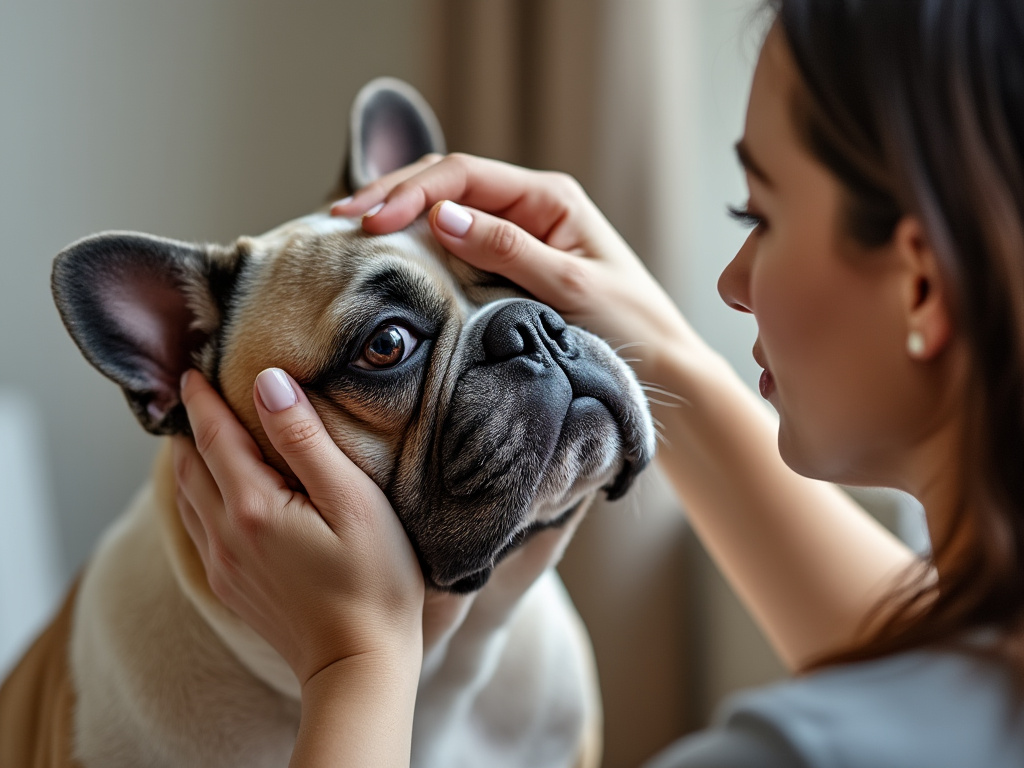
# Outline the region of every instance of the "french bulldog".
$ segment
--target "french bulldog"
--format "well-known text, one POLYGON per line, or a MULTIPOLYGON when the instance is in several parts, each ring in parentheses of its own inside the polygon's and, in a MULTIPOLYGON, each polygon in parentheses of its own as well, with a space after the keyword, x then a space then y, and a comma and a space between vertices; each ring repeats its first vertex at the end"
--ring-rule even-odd
MULTIPOLYGON (((178 388, 180 373, 193 365, 214 383, 277 470, 289 472, 262 432, 252 401, 253 380, 267 366, 283 367, 300 382, 336 443, 383 489, 403 523, 420 561, 428 591, 424 613, 424 661, 415 711, 412 762, 416 766, 596 766, 600 759, 601 707, 591 648, 582 623, 553 568, 597 492, 620 497, 652 457, 655 436, 643 391, 629 368, 605 343, 497 276, 474 269, 441 249, 422 220, 396 235, 368 236, 356 221, 332 217, 325 208, 256 237, 243 237, 228 246, 198 245, 138 233, 106 232, 73 243, 55 258, 52 286, 62 320, 87 360, 121 387, 143 428, 162 436, 189 432, 178 388)), ((56 766, 285 766, 293 747, 299 716, 299 684, 279 654, 214 596, 176 509, 173 470, 166 446, 158 455, 152 476, 100 543, 59 616, 13 672, 0 695, 0 764, 28 765, 45 753, 56 766)), ((430 152, 446 151, 436 118, 421 96, 405 83, 383 78, 366 85, 353 104, 343 188, 355 189, 430 152)))

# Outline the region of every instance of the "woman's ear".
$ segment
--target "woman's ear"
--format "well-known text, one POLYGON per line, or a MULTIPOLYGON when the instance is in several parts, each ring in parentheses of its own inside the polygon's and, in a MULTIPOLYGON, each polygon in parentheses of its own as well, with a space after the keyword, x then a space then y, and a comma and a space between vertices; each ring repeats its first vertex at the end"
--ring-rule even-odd
POLYGON ((947 347, 952 336, 953 324, 951 296, 947 286, 947 277, 943 274, 936 254, 920 219, 909 215, 899 221, 893 234, 893 246, 903 268, 904 281, 902 300, 906 316, 907 352, 914 360, 929 361, 940 355, 947 347))

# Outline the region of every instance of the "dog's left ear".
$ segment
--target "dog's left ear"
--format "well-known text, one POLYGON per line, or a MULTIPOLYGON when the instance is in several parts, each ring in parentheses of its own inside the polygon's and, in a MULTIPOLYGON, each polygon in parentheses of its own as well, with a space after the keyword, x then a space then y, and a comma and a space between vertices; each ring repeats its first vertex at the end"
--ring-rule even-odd
POLYGON ((446 143, 437 117, 422 95, 408 83, 395 78, 381 77, 368 82, 357 94, 350 111, 348 148, 345 166, 338 186, 331 198, 341 197, 370 183, 381 176, 409 164, 430 153, 446 154, 446 143))
POLYGON ((180 399, 179 378, 187 368, 199 366, 209 378, 214 374, 215 342, 243 257, 240 246, 225 248, 197 245, 136 233, 109 232, 91 236, 66 247, 54 260, 51 284, 56 304, 66 328, 89 362, 122 387, 132 409, 142 426, 153 434, 189 433, 188 419, 180 399))

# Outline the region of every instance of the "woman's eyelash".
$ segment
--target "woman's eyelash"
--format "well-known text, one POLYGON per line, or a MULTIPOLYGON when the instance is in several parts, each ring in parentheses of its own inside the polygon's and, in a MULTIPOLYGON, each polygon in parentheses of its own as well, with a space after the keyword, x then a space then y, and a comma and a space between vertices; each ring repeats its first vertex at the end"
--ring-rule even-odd
POLYGON ((751 212, 745 208, 740 208, 732 206, 727 206, 728 215, 748 228, 755 228, 761 226, 764 222, 763 218, 751 212))

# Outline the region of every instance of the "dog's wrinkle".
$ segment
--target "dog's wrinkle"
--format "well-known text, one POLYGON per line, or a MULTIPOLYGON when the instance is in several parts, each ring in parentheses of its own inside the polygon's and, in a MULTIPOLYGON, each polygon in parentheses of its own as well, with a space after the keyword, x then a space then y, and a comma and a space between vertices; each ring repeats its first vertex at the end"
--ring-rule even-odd
POLYGON ((377 269, 362 277, 356 287, 355 293, 363 297, 375 297, 380 306, 406 306, 415 313, 428 319, 428 325, 437 325, 447 312, 443 296, 439 295, 436 288, 426 275, 413 271, 405 265, 390 264, 382 268, 377 269))
POLYGON ((502 364, 472 367, 461 376, 455 388, 448 414, 441 431, 446 441, 441 450, 441 474, 448 492, 458 497, 476 492, 480 485, 480 472, 497 461, 507 464, 506 477, 498 490, 508 488, 510 484, 535 486, 536 472, 545 466, 556 447, 560 426, 571 401, 571 392, 568 383, 558 369, 533 374, 523 371, 520 358, 514 358, 502 364), (537 386, 542 379, 545 386, 537 386), (536 463, 523 460, 533 458, 536 463))

